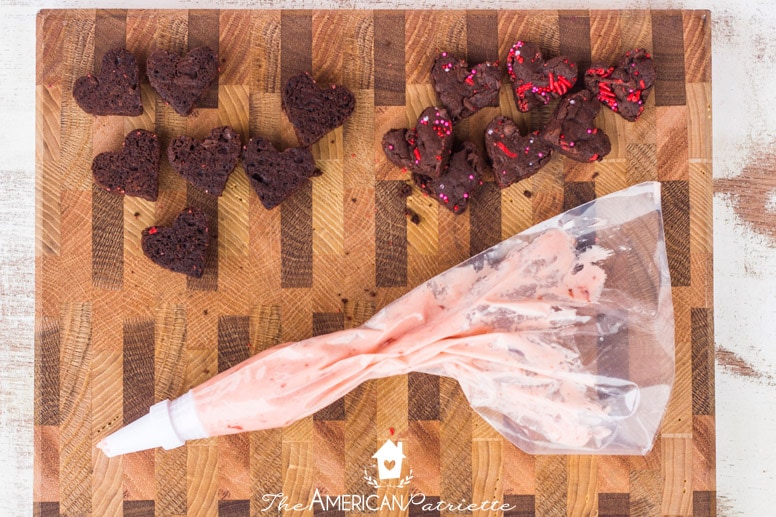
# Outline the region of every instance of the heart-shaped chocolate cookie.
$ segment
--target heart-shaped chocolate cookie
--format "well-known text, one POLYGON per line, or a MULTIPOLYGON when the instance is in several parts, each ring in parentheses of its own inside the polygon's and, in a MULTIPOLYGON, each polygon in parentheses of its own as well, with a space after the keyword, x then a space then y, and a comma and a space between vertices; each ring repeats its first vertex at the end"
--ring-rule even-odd
POLYGON ((611 150, 611 146, 608 136, 600 129, 594 127, 594 120, 602 105, 594 99, 592 93, 587 90, 582 90, 562 99, 556 108, 549 122, 541 132, 541 137, 563 155, 580 162, 590 162, 603 159, 611 150))
POLYGON ((88 75, 80 77, 76 80, 73 89, 73 96, 76 102, 85 112, 96 115, 115 115, 134 116, 141 115, 143 111, 139 86, 139 68, 135 58, 128 50, 119 48, 110 50, 103 55, 100 72, 95 75, 88 75))
POLYGON ((481 177, 483 166, 482 160, 475 145, 470 142, 464 142, 460 150, 453 153, 450 159, 449 164, 442 175, 436 178, 416 174, 412 175, 413 182, 426 194, 434 198, 442 205, 456 214, 464 212, 469 202, 482 184, 481 177))
POLYGON ((251 185, 266 209, 274 208, 308 181, 310 177, 322 174, 316 167, 312 153, 308 147, 289 148, 279 153, 269 140, 259 137, 249 139, 243 151, 243 163, 251 185))
POLYGON ((383 136, 383 149, 388 159, 400 167, 406 167, 414 173, 434 178, 438 178, 446 169, 449 159, 453 142, 453 122, 444 108, 428 107, 420 115, 414 128, 408 129, 392 129, 383 136))
POLYGON ((158 193, 158 179, 160 156, 160 146, 157 136, 148 130, 136 129, 126 135, 124 142, 120 151, 116 152, 105 152, 98 155, 93 159, 92 166, 93 177, 97 185, 110 192, 140 197, 152 201, 156 201, 158 193))
POLYGON ((147 74, 151 85, 163 100, 172 106, 175 111, 182 116, 186 116, 190 114, 196 102, 203 97, 218 75, 218 59, 215 53, 208 47, 198 47, 191 50, 183 57, 159 48, 149 55, 147 61, 147 74))
POLYGON ((177 216, 171 227, 152 226, 143 230, 141 238, 141 246, 144 253, 150 260, 164 268, 193 277, 198 278, 202 276, 208 246, 210 239, 208 217, 202 210, 195 208, 187 208, 177 216))
POLYGON ((518 127, 512 119, 504 116, 498 116, 489 123, 485 131, 485 146, 487 154, 491 161, 496 182, 503 189, 516 182, 527 178, 538 172, 550 159, 552 152, 552 147, 540 138, 538 130, 522 137, 518 127))
POLYGON ((522 112, 527 112, 537 107, 542 106, 563 95, 576 83, 578 74, 577 64, 564 55, 545 61, 539 48, 528 42, 518 41, 510 48, 507 59, 507 70, 512 86, 518 110, 522 112))
POLYGON ((597 98, 601 102, 630 121, 636 121, 643 111, 645 102, 651 91, 656 78, 656 70, 650 54, 645 49, 635 49, 625 54, 617 67, 595 64, 586 71, 584 80, 586 88, 590 90, 597 98))
POLYGON ((200 141, 185 135, 179 136, 172 141, 167 150, 167 154, 170 165, 189 182, 210 194, 217 196, 221 195, 228 179, 239 159, 242 148, 239 134, 227 125, 212 129, 208 137, 200 141))
POLYGON ((329 132, 342 125, 355 109, 355 98, 348 88, 340 85, 332 85, 327 88, 320 88, 307 71, 289 78, 284 85, 281 98, 282 108, 294 128, 300 146, 305 147, 309 146, 316 142, 329 132))
POLYGON ((457 122, 484 107, 499 105, 499 92, 501 81, 501 74, 497 63, 486 62, 478 64, 470 69, 464 60, 454 58, 448 52, 443 52, 435 59, 431 72, 431 76, 435 90, 442 106, 446 108, 453 122, 457 122))

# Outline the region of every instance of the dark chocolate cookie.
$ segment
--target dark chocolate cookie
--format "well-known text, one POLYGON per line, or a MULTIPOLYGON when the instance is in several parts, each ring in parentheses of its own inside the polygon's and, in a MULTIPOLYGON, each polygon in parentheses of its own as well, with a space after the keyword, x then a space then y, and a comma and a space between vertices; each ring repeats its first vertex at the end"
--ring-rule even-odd
POLYGON ((486 152, 493 166, 494 177, 499 187, 504 188, 516 182, 527 178, 538 172, 550 159, 552 152, 552 147, 540 138, 538 130, 525 136, 521 135, 518 127, 511 118, 503 116, 497 116, 485 129, 485 144, 486 152))
POLYGON ((270 141, 259 137, 249 139, 243 151, 243 163, 251 184, 265 208, 270 209, 274 208, 294 192, 308 182, 310 177, 322 174, 316 167, 312 153, 308 147, 289 148, 281 152, 277 151, 270 141))
POLYGON ((392 129, 385 133, 382 139, 382 147, 385 155, 393 164, 401 168, 411 169, 413 165, 413 154, 408 142, 407 137, 410 130, 402 128, 398 129, 392 129))
POLYGON ((630 121, 636 121, 643 111, 644 103, 651 92, 656 78, 656 70, 650 54, 643 49, 635 49, 625 54, 617 67, 595 64, 586 71, 584 80, 586 88, 590 90, 597 98, 601 102, 630 121))
POLYGON ((326 134, 343 124, 355 109, 355 97, 345 86, 333 85, 327 88, 320 88, 307 71, 289 78, 283 88, 282 95, 282 108, 293 126, 300 145, 305 148, 316 142, 326 134))
POLYGON ((577 64, 564 55, 545 61, 539 48, 528 42, 518 41, 510 48, 507 59, 507 68, 518 110, 522 112, 527 112, 537 107, 542 106, 563 95, 576 83, 578 74, 577 64))
POLYGON ((74 84, 73 95, 76 102, 85 112, 96 115, 115 115, 134 116, 141 115, 143 111, 139 86, 139 68, 135 57, 128 50, 119 48, 110 50, 103 55, 100 72, 95 75, 90 74, 78 78, 74 84))
POLYGON ((147 73, 151 85, 163 100, 171 105, 176 112, 182 116, 186 116, 190 114, 195 103, 203 97, 217 77, 218 73, 218 59, 215 53, 208 47, 199 47, 191 50, 183 57, 159 48, 149 55, 147 61, 147 73))
POLYGON ((453 122, 457 122, 469 116, 485 106, 499 106, 499 92, 501 80, 501 74, 497 63, 486 62, 478 64, 470 69, 464 60, 457 59, 443 51, 435 60, 431 72, 431 76, 435 90, 442 106, 446 108, 453 122))
POLYGON ((387 158, 397 166, 408 169, 415 174, 436 178, 443 174, 449 162, 453 141, 453 122, 444 108, 428 107, 420 114, 415 127, 408 129, 393 129, 384 134, 382 141, 383 150, 387 158))
POLYGON ((445 171, 440 177, 434 178, 415 173, 412 176, 413 182, 426 194, 432 197, 455 214, 459 214, 465 211, 469 201, 482 184, 481 177, 483 166, 482 160, 475 145, 470 142, 464 142, 461 149, 452 154, 449 164, 445 171))
POLYGON ((202 210, 194 208, 187 208, 177 216, 171 227, 152 226, 143 230, 141 238, 141 246, 144 253, 150 260, 164 268, 193 277, 198 278, 202 276, 206 256, 206 252, 210 239, 207 215, 202 210))
POLYGON ((120 151, 116 152, 105 152, 98 155, 93 159, 92 170, 95 183, 103 189, 114 193, 140 197, 152 201, 156 201, 158 193, 158 179, 160 156, 160 146, 157 136, 148 130, 136 129, 126 135, 125 140, 120 151))
POLYGON ((228 179, 239 159, 242 147, 239 135, 230 126, 221 126, 211 130, 210 135, 201 141, 185 135, 179 136, 172 141, 167 150, 167 155, 171 166, 188 181, 208 193, 217 196, 221 195, 228 179))
POLYGON ((560 100, 550 120, 541 133, 541 137, 563 155, 580 162, 589 162, 603 159, 611 150, 611 145, 608 137, 603 131, 594 126, 594 118, 600 110, 601 104, 594 99, 592 93, 585 89, 560 100))

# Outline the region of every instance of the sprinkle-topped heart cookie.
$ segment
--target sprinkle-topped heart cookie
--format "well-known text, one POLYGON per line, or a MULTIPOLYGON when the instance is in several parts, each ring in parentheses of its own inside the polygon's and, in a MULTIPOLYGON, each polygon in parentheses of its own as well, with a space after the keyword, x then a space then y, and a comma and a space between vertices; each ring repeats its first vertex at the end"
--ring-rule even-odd
POLYGON ((179 136, 172 141, 167 150, 167 154, 170 165, 189 182, 210 194, 217 196, 222 194, 229 176, 237 164, 241 153, 242 147, 239 135, 230 126, 222 126, 212 129, 208 137, 200 141, 185 135, 179 136))
POLYGON ((171 227, 154 226, 144 229, 141 236, 141 247, 145 255, 156 264, 169 270, 197 278, 202 277, 206 254, 210 239, 208 217, 202 210, 195 208, 187 208, 177 216, 171 227))
POLYGON ((600 102, 630 121, 636 121, 644 109, 644 103, 652 90, 656 77, 656 70, 650 54, 645 49, 635 49, 625 54, 617 67, 595 64, 586 71, 584 80, 586 88, 590 90, 600 102))
POLYGON ((594 120, 601 107, 600 103, 595 100, 591 92, 587 90, 582 90, 560 100, 550 120, 541 132, 541 137, 563 155, 580 162, 590 162, 603 159, 611 150, 611 145, 608 137, 603 131, 594 126, 594 120))
POLYGON ((426 194, 437 200, 441 205, 450 210, 455 214, 459 214, 466 210, 468 203, 482 184, 481 177, 483 166, 481 157, 475 145, 470 142, 464 142, 461 149, 452 154, 449 164, 441 176, 434 178, 413 173, 412 178, 414 183, 426 194))
POLYGON ((317 176, 322 173, 316 167, 312 153, 308 147, 289 148, 279 152, 270 141, 260 137, 250 138, 243 151, 243 163, 252 187, 267 210, 272 209, 309 181, 310 177, 317 176))
POLYGON ((183 57, 159 48, 149 55, 147 61, 147 73, 151 85, 165 102, 169 103, 179 115, 186 116, 190 114, 196 102, 203 97, 217 77, 218 73, 218 59, 215 53, 208 47, 198 47, 190 51, 183 57))
POLYGON ((92 170, 95 183, 103 189, 113 193, 140 197, 152 201, 156 201, 158 193, 158 179, 160 156, 160 146, 157 136, 148 130, 136 129, 126 135, 125 140, 120 151, 116 152, 105 152, 98 155, 93 159, 92 170))
POLYGON ((431 72, 431 76, 434 87, 442 106, 446 108, 453 122, 457 122, 469 116, 485 106, 499 106, 499 92, 501 81, 501 74, 497 63, 486 62, 478 64, 470 69, 465 61, 454 57, 447 52, 443 52, 435 59, 431 72))
POLYGON ((110 50, 103 55, 99 73, 79 77, 76 81, 73 88, 73 96, 76 102, 85 112, 99 116, 110 115, 137 116, 143 113, 139 84, 139 69, 135 56, 125 49, 120 48, 110 50))
POLYGON ((384 136, 382 142, 383 151, 388 159, 397 166, 407 168, 414 173, 433 178, 437 178, 444 173, 450 157, 453 141, 453 123, 445 108, 428 107, 420 114, 415 127, 408 129, 394 129, 387 132, 384 136))
POLYGON ((348 88, 338 85, 332 85, 327 88, 320 88, 308 72, 303 72, 289 78, 283 88, 281 101, 283 110, 294 128, 300 146, 307 147, 318 141, 326 134, 343 124, 355 109, 355 98, 348 88))
POLYGON ((489 123, 485 131, 485 146, 487 154, 493 166, 493 171, 496 182, 503 189, 518 181, 528 178, 536 173, 549 161, 552 154, 552 147, 540 138, 538 130, 525 136, 521 135, 518 127, 512 119, 504 116, 498 116, 489 123))
POLYGON ((577 81, 578 71, 577 64, 564 55, 545 61, 539 48, 528 42, 518 41, 510 48, 507 59, 507 70, 512 86, 518 110, 522 112, 527 112, 537 107, 545 105, 568 92, 577 81))

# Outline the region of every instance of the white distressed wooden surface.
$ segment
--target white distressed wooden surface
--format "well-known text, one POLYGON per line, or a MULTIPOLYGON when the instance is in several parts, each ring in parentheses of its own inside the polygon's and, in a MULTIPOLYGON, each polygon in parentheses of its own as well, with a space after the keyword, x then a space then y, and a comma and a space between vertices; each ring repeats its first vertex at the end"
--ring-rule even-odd
MULTIPOLYGON (((716 191, 714 204, 715 278, 715 329, 717 352, 716 395, 718 514, 722 516, 774 516, 772 500, 776 484, 776 262, 776 180, 767 180, 769 190, 762 199, 748 200, 736 196, 771 174, 776 178, 776 57, 776 9, 770 0, 620 0, 600 1, 560 0, 540 4, 543 9, 687 8, 712 10, 713 63, 714 171, 716 191)), ((148 0, 129 2, 0 0, 0 327, 3 359, 0 375, 0 516, 29 515, 32 507, 33 321, 34 285, 34 155, 35 12, 42 8, 114 7, 151 8, 251 8, 259 6, 278 8, 536 8, 536 1, 438 0, 404 0, 252 1, 246 0, 196 1, 148 0)))

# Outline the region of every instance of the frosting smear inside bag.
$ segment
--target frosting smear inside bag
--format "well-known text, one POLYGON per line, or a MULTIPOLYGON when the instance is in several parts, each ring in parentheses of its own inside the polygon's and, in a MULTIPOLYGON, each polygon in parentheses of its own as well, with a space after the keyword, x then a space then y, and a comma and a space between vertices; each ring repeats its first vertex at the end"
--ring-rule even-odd
MULTIPOLYGON (((268 349, 203 383, 171 404, 170 419, 180 445, 188 439, 284 426, 322 409, 367 380, 419 371, 456 379, 474 410, 517 446, 532 454, 646 454, 652 446, 670 396, 674 373, 674 324, 670 280, 663 233, 659 183, 644 183, 579 206, 512 237, 433 278, 388 305, 361 326, 268 349), (176 403, 185 397, 196 410, 195 426, 176 424, 176 403)), ((100 446, 110 455, 129 450, 114 447, 109 436, 100 446)))

